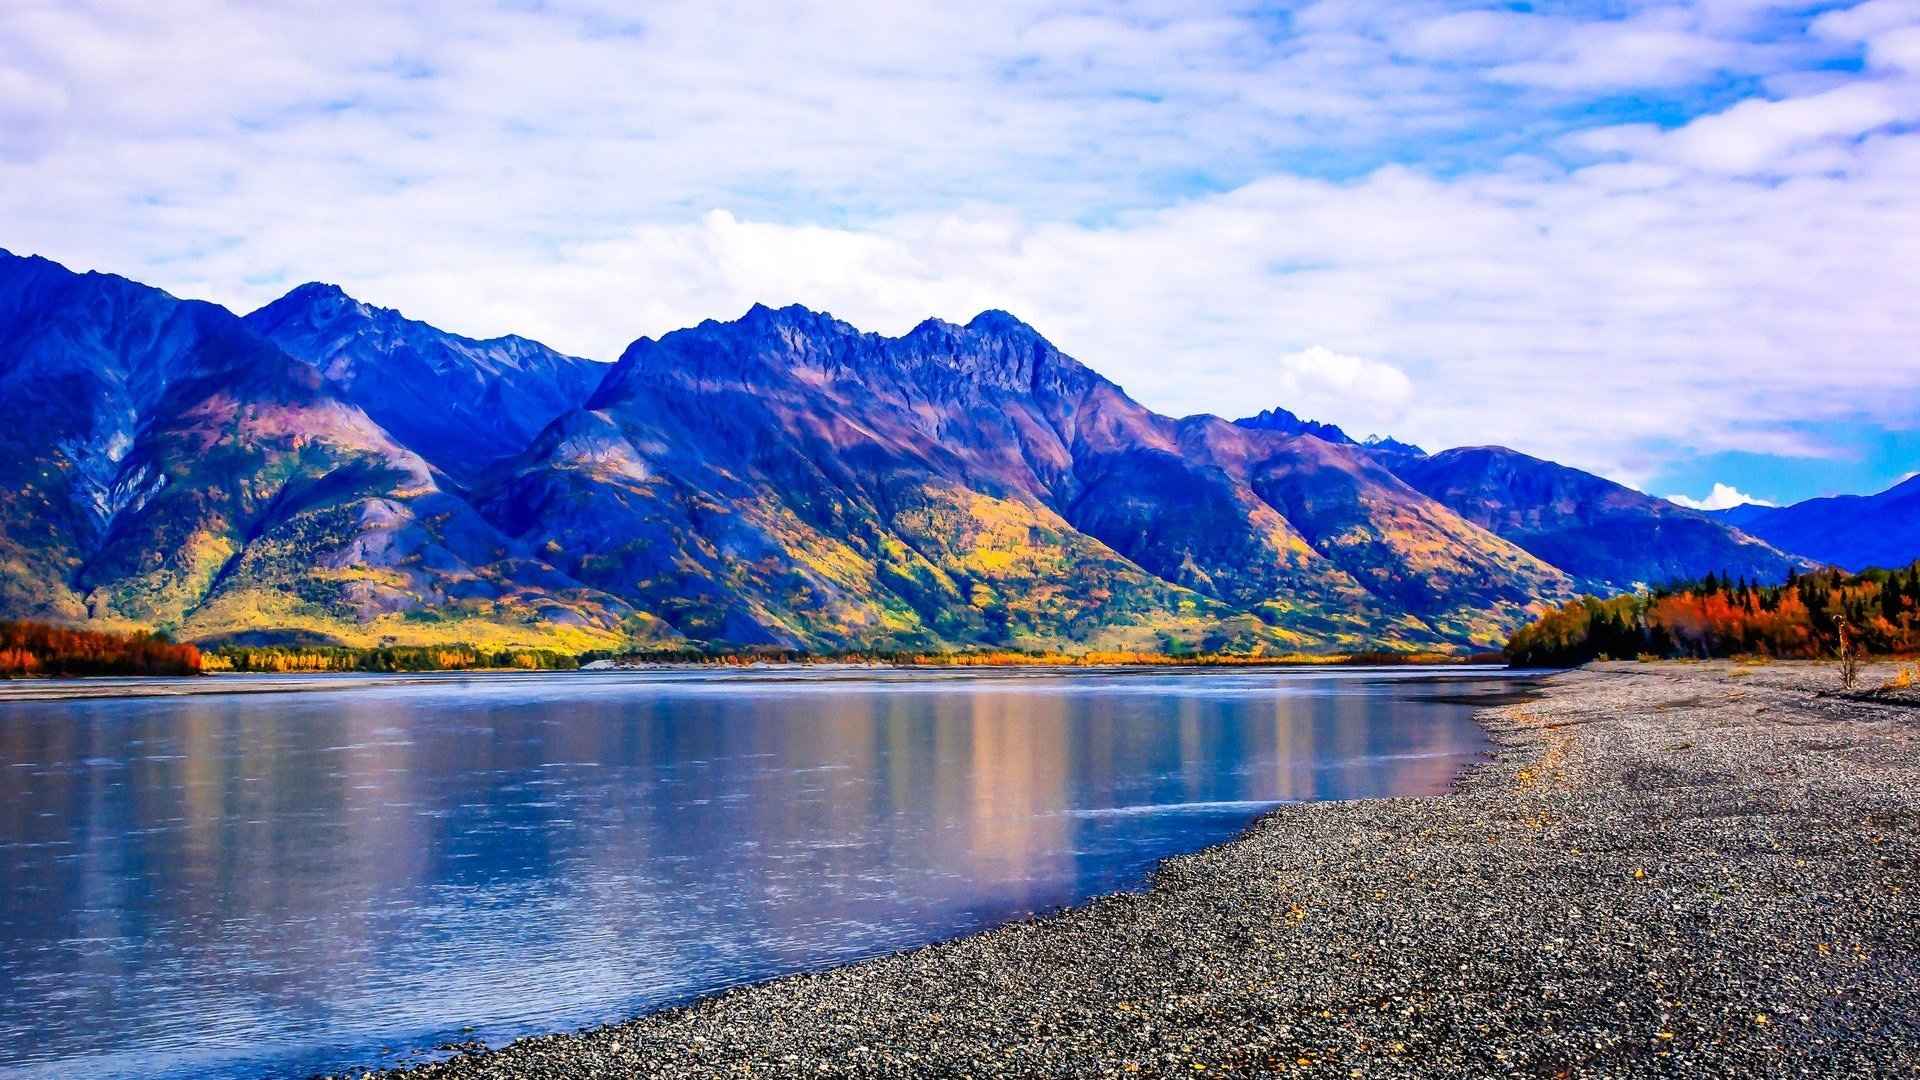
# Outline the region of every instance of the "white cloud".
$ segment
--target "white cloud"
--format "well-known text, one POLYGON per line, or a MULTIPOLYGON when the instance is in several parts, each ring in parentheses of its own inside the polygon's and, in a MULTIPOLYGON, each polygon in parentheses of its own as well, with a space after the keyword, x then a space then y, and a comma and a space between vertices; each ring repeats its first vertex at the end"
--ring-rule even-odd
POLYGON ((1912 100, 1902 101, 1902 89, 1876 84, 1851 84, 1817 94, 1778 101, 1746 100, 1719 114, 1696 120, 1666 138, 1672 157, 1697 167, 1737 173, 1757 171, 1782 160, 1789 152, 1823 140, 1855 138, 1920 109, 1920 104, 1912 100))
POLYGON ((1870 0, 1864 3, 1823 13, 1811 22, 1810 31, 1817 36, 1840 41, 1863 41, 1889 29, 1920 23, 1920 0, 1870 0))
MULTIPOLYGON (((1362 423, 1375 428, 1387 428, 1404 420, 1407 407, 1414 399, 1414 385, 1405 373, 1392 365, 1315 345, 1277 357, 1260 388, 1265 392, 1258 401, 1283 404, 1303 417, 1344 424, 1362 423)), ((1268 406, 1264 403, 1249 412, 1268 406)))
POLYGON ((1920 0, 1870 0, 1863 4, 1827 13, 1814 20, 1811 27, 1813 33, 1833 40, 1863 43, 1869 67, 1895 72, 1920 73, 1920 0))
POLYGON ((1567 146, 1597 154, 1620 154, 1632 159, 1731 175, 1824 173, 1845 170, 1851 163, 1850 147, 1864 136, 1899 122, 1920 117, 1920 86, 1889 81, 1852 83, 1819 92, 1779 100, 1749 99, 1669 131, 1649 125, 1624 125, 1587 130, 1568 137, 1567 146))
POLYGON ((1871 66, 1907 73, 1920 74, 1920 25, 1912 25, 1889 30, 1876 35, 1868 42, 1867 55, 1871 66))
POLYGON ((1569 28, 1565 21, 1517 11, 1479 9, 1444 13, 1409 23, 1395 34, 1395 44, 1403 54, 1432 61, 1504 61, 1539 52, 1569 28))
POLYGON ((1541 57, 1496 67, 1492 75, 1501 81, 1564 90, 1671 86, 1685 84, 1708 72, 1743 67, 1738 61, 1743 52, 1732 43, 1721 41, 1690 31, 1632 24, 1572 31, 1541 57))
POLYGON ((1273 404, 1433 446, 1496 441, 1642 482, 1673 456, 1724 451, 1825 453, 1806 425, 1911 418, 1920 381, 1920 143, 1904 50, 1911 3, 1879 0, 1811 20, 1791 5, 1634 3, 1625 16, 1489 12, 1437 1, 1320 3, 1262 15, 1229 0, 1141 0, 1093 13, 1049 0, 986 0, 968 5, 828 4, 784 9, 557 0, 539 5, 256 4, 14 0, 0 9, 0 243, 246 308, 313 277, 466 333, 522 332, 572 351, 611 359, 632 339, 765 303, 803 302, 883 332, 1005 307, 1160 410, 1240 415, 1273 404), (1688 114, 1731 72, 1769 90, 1668 130, 1589 119, 1584 106, 1635 97, 1688 114), (1825 62, 1857 55, 1871 67, 1850 73, 1825 62))
POLYGON ((1694 499, 1684 495, 1667 495, 1668 501, 1687 508, 1703 511, 1716 511, 1749 504, 1764 506, 1773 506, 1777 504, 1750 496, 1727 484, 1715 482, 1705 498, 1694 499))
POLYGON ((1854 175, 1769 184, 1687 173, 1657 187, 1567 184, 1521 169, 1443 183, 1392 167, 1350 184, 1275 178, 1103 227, 1040 221, 992 210, 892 217, 857 228, 783 225, 716 210, 689 224, 654 225, 567 250, 530 277, 516 259, 477 252, 460 273, 400 271, 376 259, 351 287, 434 319, 489 332, 516 327, 580 352, 611 357, 631 337, 740 312, 754 302, 800 301, 879 331, 901 333, 929 313, 960 321, 989 306, 1012 310, 1151 405, 1173 413, 1208 411, 1237 415, 1274 404, 1436 446, 1498 441, 1632 479, 1653 471, 1649 445, 1804 454, 1825 452, 1801 425, 1866 416, 1894 422, 1913 414, 1920 322, 1904 299, 1920 288, 1920 269, 1908 254, 1920 229, 1920 146, 1894 138, 1859 149, 1854 175), (1318 347, 1400 372, 1418 394, 1347 394, 1273 359, 1318 347))

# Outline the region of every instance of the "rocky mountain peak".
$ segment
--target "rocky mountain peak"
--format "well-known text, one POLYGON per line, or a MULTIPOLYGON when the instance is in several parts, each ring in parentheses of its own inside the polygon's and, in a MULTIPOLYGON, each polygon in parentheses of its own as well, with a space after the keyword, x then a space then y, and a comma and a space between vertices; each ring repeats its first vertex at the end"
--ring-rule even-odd
POLYGON ((490 461, 518 452, 551 420, 587 399, 605 372, 605 365, 564 355, 528 339, 513 336, 482 340, 448 332, 392 309, 363 303, 333 284, 310 281, 245 317, 247 328, 321 371, 338 392, 443 471, 460 478, 476 477, 490 461))
POLYGON ((995 333, 1032 339, 1047 344, 1033 327, 1002 309, 986 309, 975 315, 966 325, 967 330, 985 333, 995 333))
POLYGON ((336 284, 315 281, 302 284, 247 317, 254 325, 300 319, 317 326, 347 318, 370 319, 382 310, 356 300, 336 284))
POLYGON ((1273 431, 1288 435, 1309 434, 1328 442, 1346 445, 1354 445, 1355 441, 1336 425, 1301 418, 1288 409, 1276 407, 1234 421, 1234 425, 1252 429, 1273 431))
POLYGON ((731 323, 712 320, 654 339, 642 337, 629 346, 593 404, 599 408, 634 392, 636 387, 662 381, 727 381, 758 387, 795 378, 810 385, 826 381, 872 389, 907 390, 912 397, 952 398, 988 391, 1032 393, 1044 386, 1087 385, 1099 377, 1059 351, 1028 324, 1001 310, 983 311, 964 326, 929 318, 898 338, 863 332, 829 314, 795 304, 776 309, 757 304, 731 323))
POLYGON ((1416 459, 1428 456, 1428 452, 1420 446, 1402 441, 1389 436, 1372 433, 1360 444, 1378 456, 1403 459, 1416 459))

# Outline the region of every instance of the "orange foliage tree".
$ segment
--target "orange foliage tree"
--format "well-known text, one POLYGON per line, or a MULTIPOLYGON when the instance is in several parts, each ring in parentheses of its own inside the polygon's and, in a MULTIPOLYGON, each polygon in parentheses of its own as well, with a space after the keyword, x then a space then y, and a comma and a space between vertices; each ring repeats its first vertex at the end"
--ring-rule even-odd
POLYGON ((1906 568, 1849 574, 1833 569, 1793 577, 1783 584, 1758 585, 1710 576, 1701 582, 1603 600, 1586 596, 1552 610, 1514 635, 1505 651, 1511 663, 1550 666, 1582 663, 1602 657, 1627 658, 1640 654, 1701 658, 1746 655, 1809 659, 1835 656, 1840 646, 1840 625, 1847 624, 1854 647, 1870 655, 1920 655, 1920 562, 1906 568))
POLYGON ((0 621, 0 675, 194 675, 202 669, 200 650, 190 644, 178 644, 160 635, 141 633, 124 634, 74 629, 29 621, 0 621))

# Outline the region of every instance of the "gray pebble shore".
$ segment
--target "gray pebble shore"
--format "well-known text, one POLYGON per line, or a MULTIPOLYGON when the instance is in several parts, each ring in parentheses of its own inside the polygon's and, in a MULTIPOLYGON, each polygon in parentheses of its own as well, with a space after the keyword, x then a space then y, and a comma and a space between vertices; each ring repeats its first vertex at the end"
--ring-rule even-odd
MULTIPOLYGON (((1546 679, 1542 699, 1485 711, 1496 759, 1469 772, 1449 797, 1292 805, 1266 816, 1237 841, 1165 863, 1146 892, 1107 897, 1060 915, 831 971, 782 979, 601 1029, 533 1038, 377 1076, 383 1080, 740 1075, 975 1076, 1211 1075, 1398 1076, 1917 1076, 1920 1064, 1920 710, 1892 695, 1840 697, 1833 668, 1813 665, 1607 664, 1546 679)), ((1870 687, 1893 674, 1883 667, 1864 673, 1870 687)))

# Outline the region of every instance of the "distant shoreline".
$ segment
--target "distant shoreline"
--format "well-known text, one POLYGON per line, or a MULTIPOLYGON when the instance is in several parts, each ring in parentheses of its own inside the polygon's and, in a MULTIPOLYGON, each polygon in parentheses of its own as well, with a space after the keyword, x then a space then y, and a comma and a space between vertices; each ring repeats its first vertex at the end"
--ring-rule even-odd
POLYGON ((213 672, 184 676, 69 676, 0 678, 0 703, 329 692, 454 683, 503 677, 586 678, 613 673, 678 672, 713 674, 794 671, 994 673, 999 672, 1121 673, 1184 670, 1240 671, 1269 670, 1317 670, 1333 668, 1432 668, 1442 670, 1505 667, 1461 659, 1380 663, 1344 657, 1300 659, 1099 663, 1044 662, 1022 663, 918 663, 839 660, 732 662, 670 661, 589 665, 576 669, 463 668, 432 671, 380 672, 213 672))
POLYGON ((856 654, 761 659, 737 654, 698 659, 653 660, 633 658, 592 661, 582 665, 581 670, 649 670, 665 666, 712 669, 747 668, 807 668, 834 667, 913 670, 994 669, 1233 668, 1376 666, 1415 666, 1446 667, 1506 665, 1497 652, 1466 654, 1360 652, 1325 654, 1296 654, 1254 657, 1229 654, 1210 654, 1195 656, 1140 654, 966 654, 913 654, 896 657, 872 657, 856 654))

